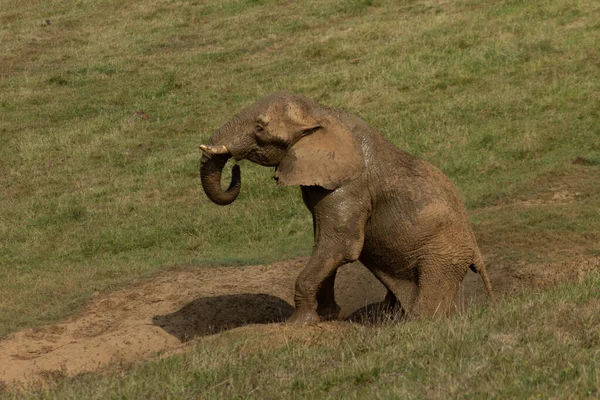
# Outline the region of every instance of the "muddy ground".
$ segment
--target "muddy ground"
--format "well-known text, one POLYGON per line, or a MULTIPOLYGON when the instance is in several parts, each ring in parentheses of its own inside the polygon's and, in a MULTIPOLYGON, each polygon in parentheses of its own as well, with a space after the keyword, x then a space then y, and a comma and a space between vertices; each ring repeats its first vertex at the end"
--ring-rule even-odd
MULTIPOLYGON (((25 384, 50 378, 57 375, 71 375, 100 369, 112 363, 128 363, 146 359, 157 353, 180 351, 188 345, 190 340, 251 324, 263 324, 284 321, 292 312, 294 282, 305 262, 306 258, 298 258, 272 264, 241 267, 199 268, 190 271, 165 273, 151 280, 94 299, 81 314, 60 323, 14 333, 0 343, 0 380, 6 384, 25 384)), ((599 267, 600 258, 551 265, 505 266, 488 263, 488 270, 496 293, 501 296, 527 288, 533 288, 570 280, 580 280, 590 271, 599 267)), ((356 315, 355 311, 364 310, 366 305, 381 301, 386 294, 383 287, 361 264, 357 263, 340 268, 336 285, 336 297, 345 316, 356 315)), ((461 309, 488 300, 478 275, 469 272, 461 288, 457 307, 461 309)))

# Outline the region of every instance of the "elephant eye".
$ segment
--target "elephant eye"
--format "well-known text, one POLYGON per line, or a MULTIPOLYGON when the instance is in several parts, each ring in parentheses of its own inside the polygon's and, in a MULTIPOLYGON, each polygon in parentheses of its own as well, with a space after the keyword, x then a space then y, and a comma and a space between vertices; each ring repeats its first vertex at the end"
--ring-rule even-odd
POLYGON ((262 140, 266 139, 267 133, 263 126, 258 124, 257 124, 255 128, 255 134, 257 138, 262 140))

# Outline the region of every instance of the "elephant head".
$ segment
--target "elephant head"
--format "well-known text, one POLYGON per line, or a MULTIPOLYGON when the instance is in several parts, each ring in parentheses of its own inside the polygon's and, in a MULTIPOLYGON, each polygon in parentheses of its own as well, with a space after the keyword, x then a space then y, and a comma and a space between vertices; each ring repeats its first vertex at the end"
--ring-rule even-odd
POLYGON ((224 191, 221 187, 221 173, 228 159, 232 157, 237 160, 246 159, 261 165, 276 167, 275 178, 280 185, 320 186, 331 191, 338 188, 341 184, 358 176, 363 168, 364 162, 362 152, 350 130, 336 118, 334 111, 318 104, 305 97, 284 92, 278 92, 265 97, 246 107, 229 121, 215 131, 206 145, 199 145, 203 153, 200 171, 203 188, 210 200, 219 205, 228 205, 237 198, 241 187, 241 177, 238 165, 233 166, 231 185, 224 191))

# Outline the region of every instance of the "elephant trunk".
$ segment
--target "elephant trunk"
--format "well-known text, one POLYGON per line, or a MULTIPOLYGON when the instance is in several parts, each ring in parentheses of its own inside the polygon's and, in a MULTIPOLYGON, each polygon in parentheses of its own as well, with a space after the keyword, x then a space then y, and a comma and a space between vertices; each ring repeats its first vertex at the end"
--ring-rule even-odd
POLYGON ((208 198, 213 202, 219 205, 227 205, 233 202, 239 194, 241 187, 241 177, 239 165, 234 165, 232 169, 232 179, 228 189, 224 191, 221 186, 221 181, 222 171, 230 156, 232 155, 228 152, 207 151, 203 149, 205 153, 201 158, 200 175, 203 188, 208 198))

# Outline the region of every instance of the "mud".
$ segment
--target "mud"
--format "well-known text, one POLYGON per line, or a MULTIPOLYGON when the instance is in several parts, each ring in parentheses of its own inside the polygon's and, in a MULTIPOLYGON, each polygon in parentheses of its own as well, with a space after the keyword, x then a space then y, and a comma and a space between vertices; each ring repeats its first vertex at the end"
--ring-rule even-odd
MULTIPOLYGON (((294 281, 307 259, 299 258, 273 264, 239 267, 197 268, 193 270, 165 273, 149 281, 94 299, 82 313, 61 323, 17 332, 0 342, 0 381, 6 384, 25 384, 55 376, 73 375, 89 371, 94 371, 113 363, 121 364, 139 361, 159 353, 183 351, 188 341, 246 325, 283 322, 292 312, 294 281)), ((488 271, 496 293, 501 296, 527 288, 544 286, 570 280, 579 280, 600 265, 600 258, 550 265, 536 265, 505 267, 489 263, 488 271)), ((386 290, 364 267, 357 263, 340 268, 336 285, 336 297, 344 316, 357 315, 366 310, 365 306, 383 300, 386 290)), ((461 309, 488 300, 479 275, 469 272, 461 288, 457 307, 461 309)))

